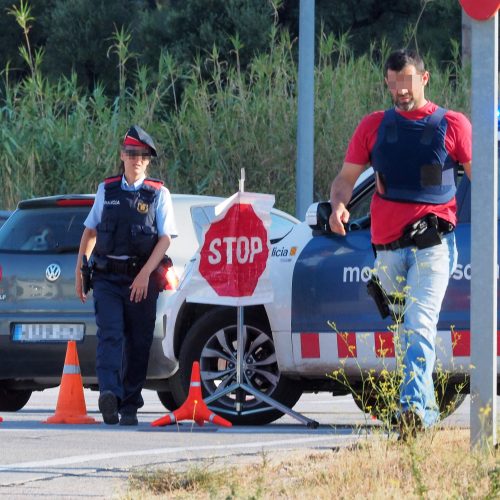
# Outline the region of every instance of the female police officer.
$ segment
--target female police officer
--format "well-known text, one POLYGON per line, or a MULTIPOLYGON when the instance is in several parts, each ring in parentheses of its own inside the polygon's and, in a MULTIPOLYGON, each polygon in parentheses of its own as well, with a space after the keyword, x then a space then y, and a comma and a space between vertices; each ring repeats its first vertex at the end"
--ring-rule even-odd
POLYGON ((143 406, 141 391, 145 381, 156 316, 156 304, 160 288, 152 274, 163 258, 172 238, 177 234, 170 194, 161 181, 146 178, 146 170, 152 156, 158 156, 152 138, 136 124, 129 129, 122 144, 120 157, 124 174, 108 178, 99 185, 94 204, 85 222, 75 273, 77 294, 84 303, 87 296, 82 286, 81 268, 83 257, 92 254, 93 266, 93 291, 97 329, 96 368, 100 391, 99 407, 105 424, 137 425, 137 409, 143 406))

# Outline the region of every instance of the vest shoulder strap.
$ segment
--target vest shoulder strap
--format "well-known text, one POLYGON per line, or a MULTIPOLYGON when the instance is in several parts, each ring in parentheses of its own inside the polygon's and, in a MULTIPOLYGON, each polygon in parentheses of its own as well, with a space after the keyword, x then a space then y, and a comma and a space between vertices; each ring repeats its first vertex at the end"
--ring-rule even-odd
POLYGON ((398 141, 398 137, 396 119, 396 112, 393 108, 387 109, 384 114, 384 119, 386 128, 385 129, 385 136, 387 143, 395 143, 398 141))
POLYGON ((421 137, 420 143, 424 145, 430 145, 434 137, 435 133, 441 122, 447 110, 443 108, 438 107, 430 116, 421 137))

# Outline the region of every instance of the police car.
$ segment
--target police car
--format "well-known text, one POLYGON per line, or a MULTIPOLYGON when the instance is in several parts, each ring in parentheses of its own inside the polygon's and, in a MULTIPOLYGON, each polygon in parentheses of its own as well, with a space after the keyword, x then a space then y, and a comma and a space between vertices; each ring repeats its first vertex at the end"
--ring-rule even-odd
MULTIPOLYGON (((84 386, 98 389, 95 371, 96 328, 92 298, 84 304, 75 295, 74 276, 76 258, 85 220, 94 201, 94 195, 60 195, 21 201, 15 211, 0 229, 0 411, 17 411, 25 406, 33 391, 58 386, 61 380, 67 340, 76 340, 84 386)), ((169 408, 172 404, 168 378, 177 367, 176 362, 164 356, 161 343, 165 335, 165 302, 176 286, 184 267, 196 250, 201 236, 202 225, 213 217, 215 207, 223 198, 204 196, 173 194, 172 199, 179 236, 173 240, 168 252, 175 266, 167 272, 168 290, 160 294, 157 307, 157 318, 145 387, 157 391, 161 401, 169 408)), ((272 233, 279 237, 287 233, 298 221, 288 214, 275 210, 272 215, 273 220, 272 233)))
MULTIPOLYGON (((289 233, 277 240, 272 240, 268 266, 274 291, 274 302, 245 308, 244 312, 247 340, 244 346, 244 382, 288 407, 293 407, 303 392, 328 391, 335 395, 348 393, 346 385, 326 375, 341 367, 345 371, 349 384, 355 391, 362 392, 363 374, 372 369, 375 374, 395 368, 395 350, 390 318, 383 320, 366 288, 373 267, 374 255, 370 240, 370 201, 375 188, 373 170, 368 168, 357 183, 349 207, 351 216, 346 237, 330 233, 328 225, 329 203, 315 203, 308 210, 305 221, 293 227, 289 233)), ((177 292, 167 302, 167 330, 163 345, 166 356, 179 365, 170 382, 170 390, 177 405, 183 401, 187 393, 192 362, 200 360, 202 385, 205 396, 213 396, 236 380, 236 333, 237 317, 235 308, 208 305, 185 300, 191 277, 188 269, 177 292)), ((453 402, 456 406, 465 396, 457 392, 457 384, 465 385, 470 359, 470 191, 470 181, 463 175, 457 193, 459 223, 455 231, 459 253, 458 265, 450 281, 438 324, 437 365, 448 377, 447 387, 440 387, 439 401, 443 410, 453 402)), ((245 399, 242 413, 234 412, 234 393, 213 401, 212 408, 236 424, 263 424, 279 418, 283 413, 248 395, 245 399)))

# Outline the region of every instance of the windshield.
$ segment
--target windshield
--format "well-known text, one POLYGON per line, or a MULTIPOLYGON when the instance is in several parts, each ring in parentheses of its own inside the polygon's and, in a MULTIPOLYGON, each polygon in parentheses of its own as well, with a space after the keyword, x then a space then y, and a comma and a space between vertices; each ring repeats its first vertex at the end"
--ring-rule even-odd
POLYGON ((54 207, 52 208, 22 209, 15 211, 0 229, 0 251, 36 253, 47 252, 77 252, 84 227, 83 223, 89 211, 89 207, 60 208, 54 207))

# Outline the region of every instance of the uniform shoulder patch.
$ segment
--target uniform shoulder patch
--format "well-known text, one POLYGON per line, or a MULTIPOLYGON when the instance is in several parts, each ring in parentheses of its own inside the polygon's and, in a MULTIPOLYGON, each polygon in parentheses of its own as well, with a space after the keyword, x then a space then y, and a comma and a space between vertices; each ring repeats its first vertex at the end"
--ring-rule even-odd
POLYGON ((154 189, 159 190, 164 184, 164 182, 158 179, 150 178, 146 178, 143 184, 153 188, 154 189))
POLYGON ((109 177, 104 180, 105 188, 111 187, 115 184, 117 183, 121 183, 122 176, 120 175, 115 176, 109 177))

